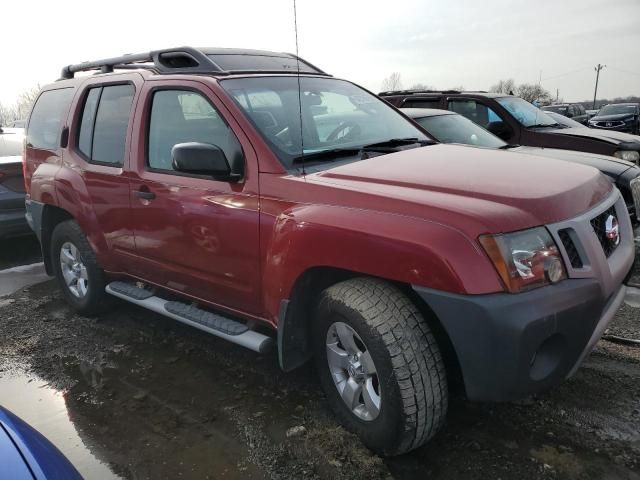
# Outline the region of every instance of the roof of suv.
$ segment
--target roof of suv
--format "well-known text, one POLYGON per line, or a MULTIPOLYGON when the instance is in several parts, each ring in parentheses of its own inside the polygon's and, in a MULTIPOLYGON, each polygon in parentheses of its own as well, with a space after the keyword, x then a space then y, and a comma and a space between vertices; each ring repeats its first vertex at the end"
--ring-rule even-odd
POLYGON ((477 95, 491 98, 495 98, 509 96, 508 94, 499 93, 482 91, 469 91, 447 90, 400 90, 396 91, 387 91, 378 93, 381 96, 390 96, 433 95, 454 95, 458 94, 465 95, 477 95))
POLYGON ((174 74, 178 73, 195 74, 210 74, 222 76, 241 73, 298 73, 331 76, 310 63, 292 54, 259 50, 224 48, 206 48, 179 47, 136 54, 131 54, 65 66, 62 70, 61 79, 72 79, 76 72, 97 70, 103 73, 111 73, 116 70, 146 69, 158 74, 174 74))
POLYGON ((406 115, 411 118, 420 118, 437 116, 450 115, 457 115, 456 113, 448 110, 439 109, 421 108, 400 108, 400 110, 406 115))

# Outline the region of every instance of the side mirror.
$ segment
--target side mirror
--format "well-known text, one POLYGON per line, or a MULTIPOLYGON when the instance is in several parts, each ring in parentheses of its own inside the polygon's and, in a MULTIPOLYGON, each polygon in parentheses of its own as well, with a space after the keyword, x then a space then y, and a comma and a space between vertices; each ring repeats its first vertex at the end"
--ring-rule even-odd
POLYGON ((488 130, 495 135, 504 140, 508 140, 512 134, 510 127, 506 123, 502 121, 495 122, 490 122, 487 126, 487 130, 488 130))
POLYGON ((574 117, 573 113, 569 111, 567 111, 564 115, 565 117, 570 118, 574 117))
POLYGON ((242 178, 241 174, 232 172, 229 162, 223 150, 216 145, 194 142, 175 144, 172 149, 173 169, 180 172, 210 176, 217 180, 233 182, 237 182, 242 178))

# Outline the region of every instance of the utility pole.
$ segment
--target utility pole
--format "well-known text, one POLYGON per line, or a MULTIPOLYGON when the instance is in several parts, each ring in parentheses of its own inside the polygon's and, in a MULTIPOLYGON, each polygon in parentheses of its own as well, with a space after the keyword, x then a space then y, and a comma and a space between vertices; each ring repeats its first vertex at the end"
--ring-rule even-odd
POLYGON ((559 99, 559 89, 557 88, 556 103, 558 103, 559 99))
POLYGON ((606 67, 606 65, 602 65, 598 64, 594 69, 596 72, 596 80, 595 87, 593 104, 592 108, 595 109, 596 107, 596 102, 597 90, 598 86, 599 74, 602 69, 606 67))

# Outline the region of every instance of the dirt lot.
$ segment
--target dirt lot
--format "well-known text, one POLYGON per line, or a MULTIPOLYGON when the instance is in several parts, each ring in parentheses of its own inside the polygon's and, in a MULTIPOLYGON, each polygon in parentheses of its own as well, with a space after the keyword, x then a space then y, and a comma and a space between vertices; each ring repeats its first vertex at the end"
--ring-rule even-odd
MULTIPOLYGON (((496 479, 563 478, 572 479, 640 479, 640 348, 601 341, 575 377, 550 393, 511 404, 473 404, 454 394, 446 428, 428 446, 400 458, 384 459, 370 453, 357 439, 337 426, 326 406, 311 366, 287 375, 279 370, 275 353, 261 356, 136 307, 120 303, 114 311, 99 318, 82 318, 71 313, 53 281, 28 287, 0 300, 0 404, 6 405, 45 433, 69 456, 87 478, 122 477, 136 479, 184 478, 387 479, 459 478, 496 479), (300 426, 296 435, 287 436, 288 429, 300 426)), ((640 310, 625 306, 616 318, 610 332, 640 338, 640 310)), ((24 263, 38 262, 37 252, 25 256, 24 263)))

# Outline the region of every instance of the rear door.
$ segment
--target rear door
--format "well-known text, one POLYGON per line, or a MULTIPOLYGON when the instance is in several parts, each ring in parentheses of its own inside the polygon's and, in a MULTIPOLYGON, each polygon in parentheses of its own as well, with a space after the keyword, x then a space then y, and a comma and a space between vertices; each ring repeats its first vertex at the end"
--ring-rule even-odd
POLYGON ((134 130, 138 133, 132 167, 131 200, 137 258, 130 264, 138 277, 211 304, 251 314, 260 313, 259 221, 258 172, 256 155, 246 136, 216 96, 205 84, 195 81, 158 80, 146 82, 134 130), (217 181, 206 175, 187 174, 173 170, 171 150, 174 144, 196 142, 214 144, 221 148, 231 163, 242 166, 245 174, 240 182, 217 181))
POLYGON ((99 78, 89 80, 78 93, 71 110, 70 119, 69 149, 64 153, 72 158, 67 164, 80 166, 79 172, 68 168, 56 176, 59 192, 75 191, 75 196, 67 198, 61 192, 59 202, 79 201, 85 203, 91 218, 105 244, 105 250, 111 253, 108 269, 126 270, 126 254, 135 250, 130 215, 129 180, 127 174, 133 107, 135 98, 143 84, 142 77, 138 74, 110 75, 108 83, 99 78), (75 174, 81 174, 83 178, 79 181, 75 174))

